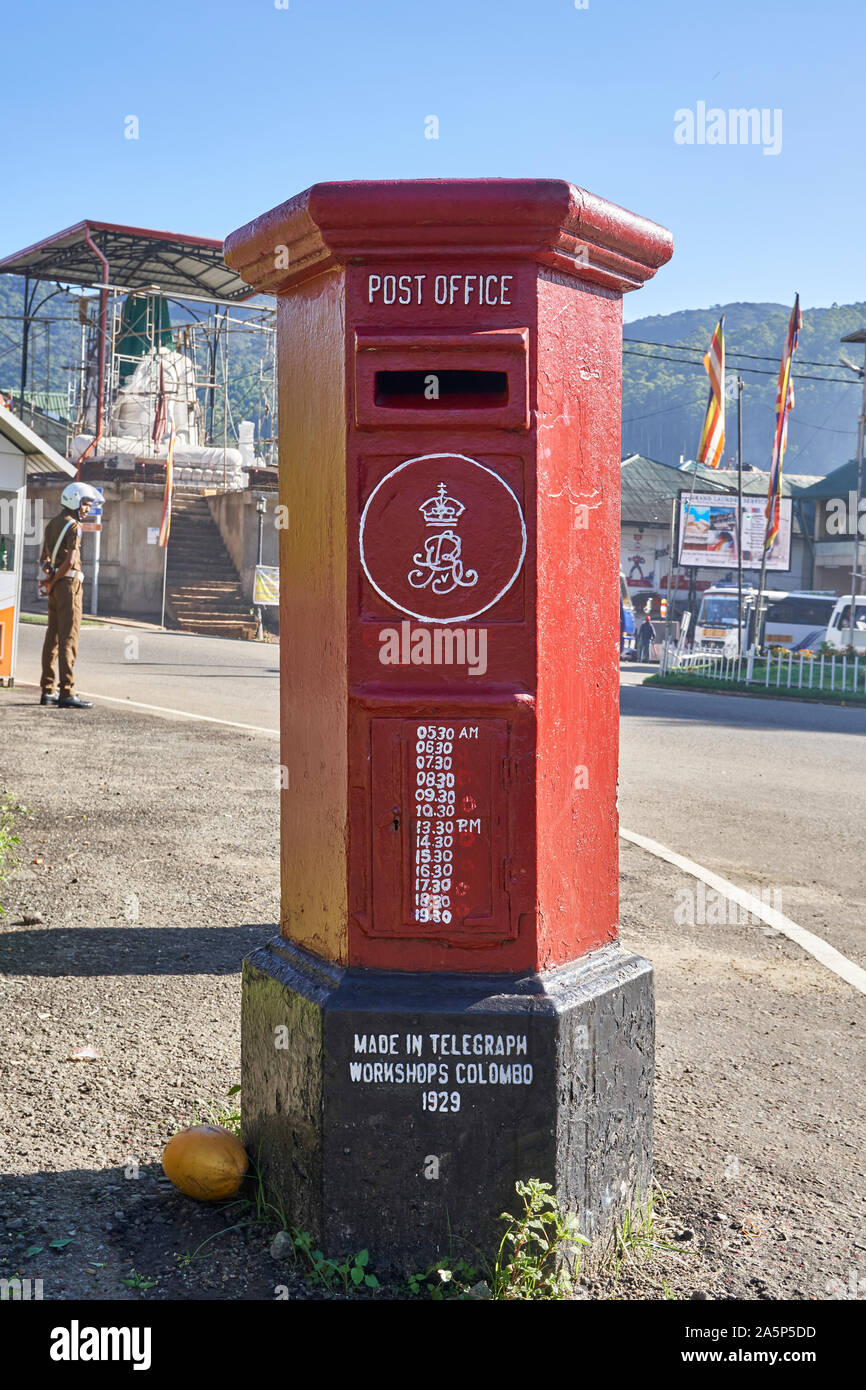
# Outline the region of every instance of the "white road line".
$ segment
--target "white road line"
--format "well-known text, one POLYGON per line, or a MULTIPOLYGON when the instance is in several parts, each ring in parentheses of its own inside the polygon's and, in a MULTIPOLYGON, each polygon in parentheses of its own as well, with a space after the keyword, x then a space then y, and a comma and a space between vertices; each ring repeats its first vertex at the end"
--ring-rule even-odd
POLYGON ((866 971, 843 955, 821 938, 803 928, 750 893, 700 865, 648 838, 620 827, 619 833, 622 838, 702 881, 799 945, 823 965, 863 994, 866 994, 866 971))
POLYGON ((279 730, 233 721, 225 720, 177 709, 139 702, 119 697, 112 697, 102 693, 77 692, 83 697, 99 702, 108 701, 130 707, 224 726, 268 735, 279 738, 279 730))

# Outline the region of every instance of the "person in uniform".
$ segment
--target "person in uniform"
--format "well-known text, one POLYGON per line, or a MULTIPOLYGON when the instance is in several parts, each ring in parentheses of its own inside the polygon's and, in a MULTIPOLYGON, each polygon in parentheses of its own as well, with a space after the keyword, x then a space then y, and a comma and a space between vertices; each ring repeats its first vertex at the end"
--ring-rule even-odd
POLYGON ((81 523, 86 517, 92 504, 99 500, 99 494, 90 485, 76 481, 68 485, 61 494, 62 511, 47 523, 40 560, 43 577, 40 586, 43 595, 48 596, 48 624, 42 651, 41 704, 66 708, 85 709, 93 704, 74 695, 74 666, 77 654, 83 605, 83 572, 81 566, 81 523), (59 666, 59 693, 56 689, 55 666, 59 666))

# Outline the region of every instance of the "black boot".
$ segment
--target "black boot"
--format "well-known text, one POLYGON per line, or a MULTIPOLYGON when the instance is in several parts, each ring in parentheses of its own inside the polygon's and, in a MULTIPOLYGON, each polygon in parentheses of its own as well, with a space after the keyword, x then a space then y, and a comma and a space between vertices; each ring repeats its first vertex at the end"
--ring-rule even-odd
POLYGON ((59 696, 55 693, 47 693, 43 692, 40 701, 40 705, 44 706, 49 705, 54 706, 58 706, 59 696))
POLYGON ((93 707, 92 702, 81 699, 73 694, 72 696, 62 698, 58 700, 58 708, 89 709, 93 707))

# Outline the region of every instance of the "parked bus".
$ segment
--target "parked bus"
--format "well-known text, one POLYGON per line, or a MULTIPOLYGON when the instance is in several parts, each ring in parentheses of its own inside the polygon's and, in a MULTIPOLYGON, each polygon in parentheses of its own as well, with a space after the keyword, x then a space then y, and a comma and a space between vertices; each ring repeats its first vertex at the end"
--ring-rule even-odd
MULTIPOLYGON (((826 591, 796 591, 764 590, 766 617, 764 637, 764 646, 776 646, 794 650, 814 650, 824 640, 837 603, 836 596, 826 591)), ((718 585, 707 589, 702 598, 695 629, 695 648, 702 650, 737 654, 737 627, 738 593, 736 586, 718 585)), ((746 645, 747 635, 751 635, 758 592, 754 586, 743 586, 744 650, 746 645)))

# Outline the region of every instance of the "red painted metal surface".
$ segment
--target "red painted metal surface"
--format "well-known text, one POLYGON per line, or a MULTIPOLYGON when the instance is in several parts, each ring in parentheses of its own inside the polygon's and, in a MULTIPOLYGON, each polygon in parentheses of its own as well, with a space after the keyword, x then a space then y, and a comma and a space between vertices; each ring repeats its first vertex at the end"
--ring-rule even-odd
POLYGON ((290 777, 283 804, 283 931, 321 954, 356 965, 404 970, 523 971, 561 965, 616 937, 620 352, 622 292, 642 284, 672 253, 667 231, 556 180, 318 185, 229 238, 225 259, 255 287, 280 294, 281 490, 291 518, 282 553, 283 746, 290 777))

